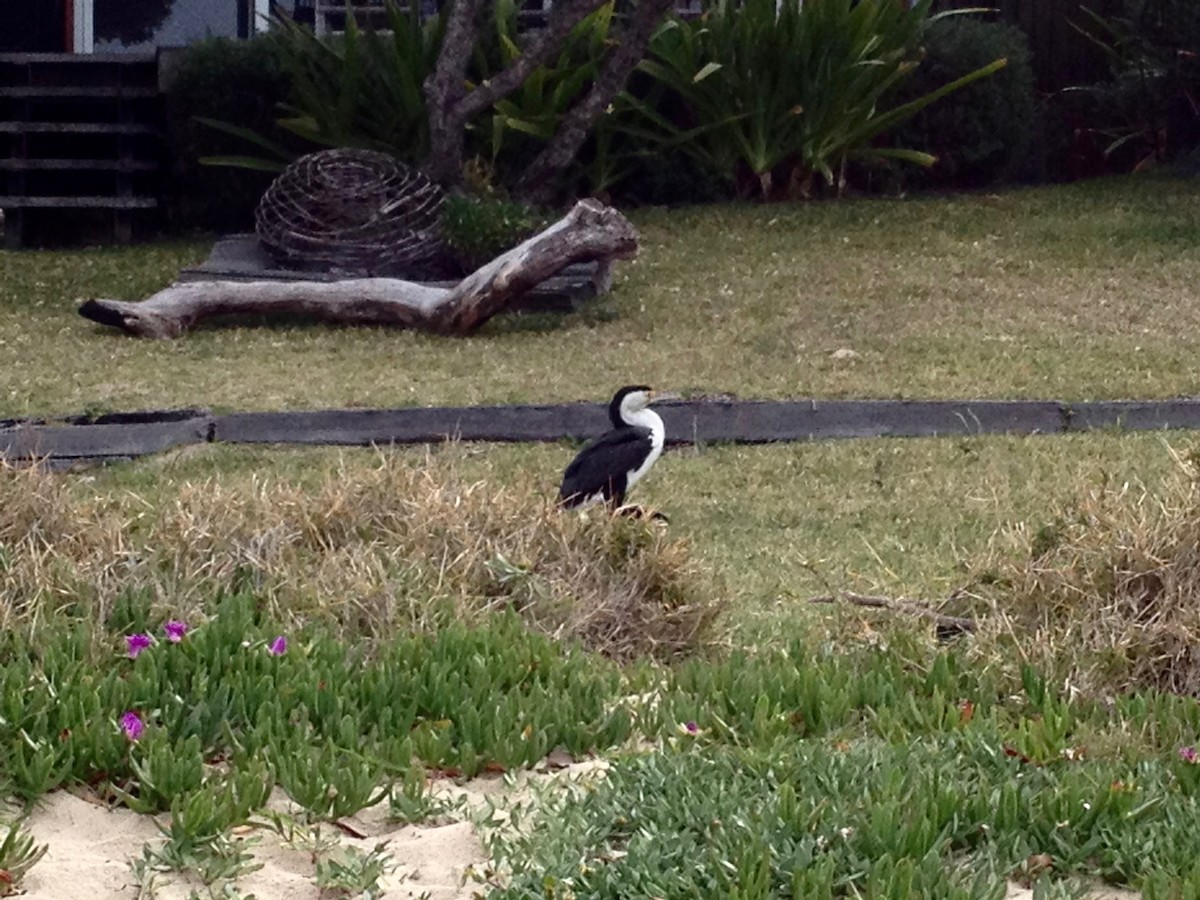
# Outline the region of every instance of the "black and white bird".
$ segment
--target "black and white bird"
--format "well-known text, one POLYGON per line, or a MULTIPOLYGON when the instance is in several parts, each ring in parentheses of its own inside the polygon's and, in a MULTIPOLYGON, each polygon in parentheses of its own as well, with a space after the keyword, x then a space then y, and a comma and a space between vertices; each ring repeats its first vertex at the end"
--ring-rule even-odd
POLYGON ((656 393, 647 385, 621 387, 614 396, 609 406, 609 415, 613 428, 584 447, 565 470, 559 494, 559 504, 568 508, 580 508, 603 502, 615 510, 622 506, 627 493, 650 469, 662 453, 665 436, 663 420, 648 406, 657 400, 666 399, 669 395, 656 393))

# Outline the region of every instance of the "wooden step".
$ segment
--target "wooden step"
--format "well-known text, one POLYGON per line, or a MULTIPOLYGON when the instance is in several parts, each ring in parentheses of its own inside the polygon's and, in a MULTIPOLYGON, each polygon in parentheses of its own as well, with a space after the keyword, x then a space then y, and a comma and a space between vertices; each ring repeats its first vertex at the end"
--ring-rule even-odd
POLYGON ((58 158, 46 159, 0 158, 0 170, 15 171, 114 171, 118 172, 153 171, 159 167, 155 162, 148 160, 82 159, 64 159, 58 158))
POLYGON ((0 122, 0 133, 67 133, 90 134, 157 134, 158 130, 149 125, 126 123, 11 122, 11 121, 0 122))
POLYGON ((123 209, 153 208, 157 206, 157 199, 147 197, 68 196, 64 197, 48 196, 0 196, 0 209, 9 208, 13 209, 26 208, 123 209))
POLYGON ((30 98, 39 99, 76 99, 109 98, 118 99, 151 98, 159 96, 159 91, 154 87, 104 86, 81 85, 79 86, 0 86, 0 97, 30 98))

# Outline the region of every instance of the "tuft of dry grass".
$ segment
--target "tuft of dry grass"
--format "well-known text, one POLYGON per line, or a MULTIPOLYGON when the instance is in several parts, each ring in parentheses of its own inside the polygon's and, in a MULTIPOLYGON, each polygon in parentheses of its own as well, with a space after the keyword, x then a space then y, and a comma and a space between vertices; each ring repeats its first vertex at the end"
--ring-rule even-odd
POLYGON ((980 645, 988 651, 1036 665, 1088 694, 1111 695, 1132 689, 1152 688, 1200 698, 1200 456, 1174 454, 1176 469, 1155 491, 1136 481, 1105 481, 1061 508, 1045 525, 1016 524, 1000 533, 981 566, 992 613, 981 619, 980 645))
POLYGON ((654 521, 562 512, 529 483, 496 484, 467 478, 460 465, 462 452, 453 448, 419 457, 380 452, 372 467, 338 461, 300 482, 253 473, 247 478, 186 481, 167 494, 119 490, 80 499, 63 477, 37 469, 0 467, 0 627, 19 627, 64 614, 105 623, 120 597, 145 600, 158 614, 202 619, 215 597, 232 588, 250 587, 274 614, 294 623, 319 621, 346 635, 373 639, 411 630, 435 628, 449 617, 474 620, 497 610, 517 610, 535 630, 623 659, 646 655, 669 660, 711 643, 722 607, 716 583, 693 562, 688 546, 654 521))

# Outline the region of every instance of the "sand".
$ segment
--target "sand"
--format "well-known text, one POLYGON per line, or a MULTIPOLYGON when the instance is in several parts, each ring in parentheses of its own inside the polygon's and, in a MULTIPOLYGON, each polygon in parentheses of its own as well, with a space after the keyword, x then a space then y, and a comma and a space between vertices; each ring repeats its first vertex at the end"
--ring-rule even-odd
MULTIPOLYGON (((437 795, 460 803, 455 814, 448 819, 403 827, 388 822, 386 803, 340 822, 342 827, 323 826, 322 834, 333 841, 324 856, 350 846, 367 853, 384 840, 398 868, 379 882, 387 897, 399 900, 469 900, 486 895, 489 858, 472 821, 488 815, 503 828, 512 805, 533 803, 536 787, 582 782, 602 776, 607 764, 600 759, 564 765, 565 760, 508 778, 493 775, 459 784, 443 779, 432 786, 437 795)), ((146 843, 156 844, 161 836, 157 824, 167 819, 138 814, 123 808, 110 809, 86 795, 59 790, 44 798, 25 825, 39 844, 49 845, 47 854, 30 872, 24 882, 26 900, 185 900, 194 892, 208 896, 198 880, 173 873, 158 874, 149 890, 143 891, 129 864, 141 856, 146 843)), ((300 839, 288 844, 274 831, 261 828, 243 828, 238 833, 262 867, 237 879, 239 893, 261 900, 327 900, 315 882, 315 859, 312 843, 300 839)), ((1099 887, 1088 895, 1089 900, 1138 900, 1137 892, 1099 887)), ((269 808, 286 813, 296 811, 286 796, 276 790, 269 808)), ((1012 884, 1006 900, 1032 900, 1032 889, 1012 884)))
MULTIPOLYGON (((507 780, 501 776, 478 778, 459 785, 444 779, 432 787, 437 795, 462 802, 452 820, 402 826, 387 822, 387 803, 341 821, 341 827, 323 826, 321 834, 337 843, 323 857, 349 846, 367 853, 384 841, 398 868, 379 881, 389 899, 469 900, 487 894, 487 885, 479 882, 488 867, 488 856, 471 820, 496 807, 496 820, 501 823, 512 804, 528 803, 535 784, 598 777, 607 765, 601 760, 591 760, 563 766, 550 766, 539 772, 523 772, 507 780), (479 877, 467 877, 472 870, 481 873, 479 877)), ((141 897, 163 900, 186 900, 193 891, 208 896, 199 881, 176 873, 158 873, 150 890, 142 892, 130 864, 142 856, 144 845, 160 842, 158 823, 167 818, 140 815, 122 807, 110 809, 85 794, 57 791, 45 796, 25 825, 38 844, 47 844, 49 852, 24 878, 25 900, 132 900, 141 897)), ((316 886, 313 844, 302 840, 286 843, 276 832, 263 828, 243 828, 237 834, 263 868, 236 879, 237 890, 258 900, 324 900, 327 896, 316 886)), ((283 812, 296 811, 283 792, 275 791, 268 808, 283 812)))

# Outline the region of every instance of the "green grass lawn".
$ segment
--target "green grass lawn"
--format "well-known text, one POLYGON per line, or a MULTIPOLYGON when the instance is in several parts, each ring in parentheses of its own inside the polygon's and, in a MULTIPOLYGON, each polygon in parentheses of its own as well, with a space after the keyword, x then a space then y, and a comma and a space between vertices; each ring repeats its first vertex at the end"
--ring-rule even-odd
MULTIPOLYGON (((442 603, 460 578, 486 611, 559 603, 521 548, 556 554, 570 537, 528 498, 552 497, 573 445, 482 445, 383 452, 416 479, 371 480, 382 459, 376 450, 198 446, 5 491, 0 530, 0 794, 26 803, 63 784, 172 820, 133 872, 144 888, 163 869, 187 870, 211 883, 199 895, 232 899, 247 862, 229 835, 261 804, 252 786, 273 778, 295 801, 304 828, 356 811, 379 783, 392 783, 392 818, 418 821, 436 812, 419 765, 467 773, 527 766, 556 746, 611 755, 609 777, 577 793, 546 796, 523 831, 476 822, 493 860, 477 889, 494 897, 1001 898, 1012 881, 1036 882, 1035 897, 1082 897, 1098 878, 1156 899, 1200 896, 1200 766, 1179 752, 1200 740, 1200 703, 1151 691, 1097 697, 1020 665, 1025 634, 937 646, 929 628, 888 613, 808 604, 813 596, 843 589, 938 601, 1005 555, 1030 553, 1005 533, 1035 534, 1092 487, 1129 485, 1120 501, 1151 511, 1195 436, 1112 431, 1063 436, 864 440, 683 448, 669 452, 630 498, 668 513, 664 542, 682 541, 699 573, 694 585, 728 603, 722 643, 686 663, 615 665, 540 635, 509 615, 424 629, 378 611, 442 603), (443 508, 510 524, 514 547, 449 521, 423 521, 415 538, 397 510, 444 477, 455 466, 443 508), (177 645, 164 638, 164 621, 182 615, 194 628, 177 645), (126 638, 147 631, 156 641, 130 660, 126 638), (145 731, 132 741, 119 717, 135 710, 145 731), (267 650, 282 633, 292 640, 283 656, 267 650)), ((1200 360, 1194 287, 1200 274, 1200 188, 1196 181, 1146 177, 951 198, 638 211, 643 256, 621 269, 616 291, 573 317, 498 320, 472 340, 304 325, 204 330, 167 344, 110 335, 73 314, 78 298, 146 296, 208 250, 200 243, 0 256, 0 416, 188 405, 249 409, 603 399, 618 384, 639 379, 684 392, 759 396, 1157 398, 1193 393, 1200 360)), ((639 527, 602 522, 596 558, 617 571, 639 558, 639 527)), ((0 869, 21 873, 32 859, 0 826, 0 869)), ((659 556, 660 598, 674 596, 659 556)))
POLYGON ((501 318, 471 341, 392 331, 279 324, 270 328, 208 329, 171 343, 150 343, 109 332, 74 315, 78 300, 98 296, 138 299, 167 284, 181 267, 203 259, 210 245, 193 242, 101 251, 0 253, 0 416, 192 405, 232 410, 601 399, 622 382, 643 381, 690 393, 732 393, 745 397, 1048 397, 1068 400, 1191 395, 1200 381, 1200 307, 1194 301, 1200 262, 1200 185, 1193 179, 1142 177, 960 197, 777 206, 717 206, 678 211, 642 210, 632 216, 642 232, 641 258, 619 268, 616 290, 573 317, 501 318), (853 349, 855 358, 833 359, 839 349, 853 349))

